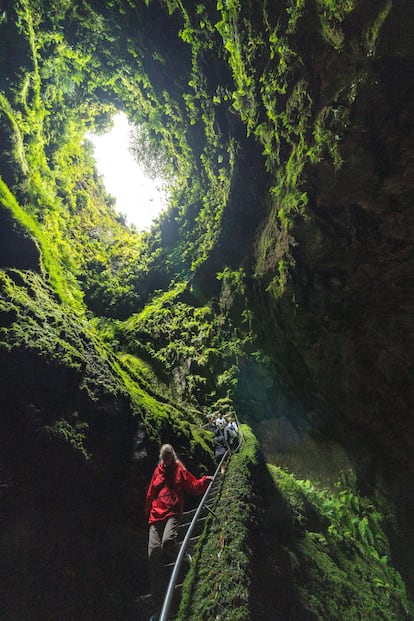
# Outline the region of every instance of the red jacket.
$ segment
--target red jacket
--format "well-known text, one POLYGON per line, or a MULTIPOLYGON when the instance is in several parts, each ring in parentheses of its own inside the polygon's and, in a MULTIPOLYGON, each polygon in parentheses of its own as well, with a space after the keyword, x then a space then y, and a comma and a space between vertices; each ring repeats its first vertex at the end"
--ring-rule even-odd
POLYGON ((181 517, 183 510, 183 497, 185 492, 196 495, 201 495, 207 488, 210 481, 205 475, 198 479, 193 476, 184 466, 181 462, 175 462, 167 469, 162 461, 156 468, 151 479, 146 498, 146 514, 149 524, 166 519, 173 516, 181 517))

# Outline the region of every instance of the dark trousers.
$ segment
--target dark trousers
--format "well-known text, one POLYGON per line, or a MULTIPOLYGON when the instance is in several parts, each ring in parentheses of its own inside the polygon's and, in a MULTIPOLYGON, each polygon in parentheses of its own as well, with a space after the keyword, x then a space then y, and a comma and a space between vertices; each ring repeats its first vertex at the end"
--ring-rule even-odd
POLYGON ((178 549, 177 540, 178 533, 179 519, 175 516, 162 521, 149 525, 148 552, 149 574, 152 598, 157 609, 160 609, 165 595, 168 584, 168 577, 170 573, 164 565, 170 562, 174 562, 176 558, 178 549))

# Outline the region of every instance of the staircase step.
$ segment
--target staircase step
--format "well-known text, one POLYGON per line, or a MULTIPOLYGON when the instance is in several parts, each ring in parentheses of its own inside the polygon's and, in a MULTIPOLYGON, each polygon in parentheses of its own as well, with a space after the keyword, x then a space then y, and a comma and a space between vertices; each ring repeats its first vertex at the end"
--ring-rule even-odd
MULTIPOLYGON (((152 597, 151 593, 150 593, 139 596, 135 602, 147 605, 151 604, 152 601, 152 597)), ((175 590, 183 589, 182 588, 184 583, 180 583, 175 585, 175 590)))
MULTIPOLYGON (((181 530, 189 526, 192 522, 191 521, 187 521, 182 523, 178 526, 178 530, 181 530)), ((205 521, 207 518, 207 516, 204 516, 197 519, 197 524, 200 522, 205 521)))
MULTIPOLYGON (((196 535, 198 536, 190 537, 188 541, 188 542, 190 545, 193 544, 198 541, 198 539, 202 536, 200 535, 196 535)), ((178 545, 181 546, 183 542, 179 542, 178 545)))
POLYGON ((135 601, 135 604, 147 605, 151 605, 152 602, 152 598, 151 593, 150 593, 139 596, 135 601))
POLYGON ((195 507, 194 509, 188 510, 183 512, 182 516, 187 516, 194 515, 197 509, 195 507))

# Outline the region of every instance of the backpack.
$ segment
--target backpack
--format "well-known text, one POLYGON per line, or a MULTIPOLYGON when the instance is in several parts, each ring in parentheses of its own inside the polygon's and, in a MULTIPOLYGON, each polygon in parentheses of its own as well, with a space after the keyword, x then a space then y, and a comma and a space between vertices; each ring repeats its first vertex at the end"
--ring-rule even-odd
POLYGON ((231 451, 235 451, 237 449, 239 441, 237 432, 230 426, 227 426, 225 430, 225 438, 228 446, 231 451))

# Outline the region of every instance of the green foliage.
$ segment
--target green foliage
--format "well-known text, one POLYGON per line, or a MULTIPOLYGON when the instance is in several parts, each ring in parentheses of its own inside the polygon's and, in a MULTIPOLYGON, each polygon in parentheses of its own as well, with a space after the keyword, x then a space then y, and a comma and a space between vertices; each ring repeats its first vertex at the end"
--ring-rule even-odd
POLYGON ((243 267, 236 271, 227 267, 221 272, 217 273, 217 279, 220 281, 224 280, 232 289, 236 293, 243 295, 245 294, 245 272, 243 267))
POLYGON ((226 266, 223 271, 217 273, 217 280, 222 282, 222 284, 219 301, 221 311, 225 314, 232 311, 231 310, 235 305, 237 299, 238 303, 236 307, 240 308, 240 306, 244 307, 241 313, 243 319, 243 323, 247 324, 247 330, 251 331, 251 322, 252 316, 251 312, 247 306, 246 287, 246 274, 244 268, 239 268, 239 270, 232 270, 226 266))
MULTIPOLYGON (((17 27, 30 52, 25 59, 24 75, 13 91, 0 93, 0 108, 13 136, 13 169, 19 177, 19 202, 36 217, 66 277, 65 287, 71 299, 80 299, 78 284, 86 292, 86 304, 96 313, 113 317, 125 317, 152 293, 147 274, 155 267, 169 280, 199 269, 217 243, 233 177, 237 141, 232 137, 227 119, 230 106, 262 146, 271 183, 268 217, 260 233, 257 248, 257 275, 272 281, 274 271, 280 271, 276 291, 282 291, 285 278, 281 276, 280 259, 292 266, 292 257, 279 256, 275 240, 281 232, 291 230, 297 218, 306 217, 308 198, 304 183, 305 168, 327 157, 336 169, 342 166, 341 143, 346 120, 317 106, 307 76, 302 41, 305 30, 317 27, 316 23, 305 24, 307 0, 296 0, 276 7, 238 1, 218 2, 214 10, 207 4, 163 1, 159 6, 176 29, 167 40, 151 27, 152 3, 112 2, 106 8, 89 2, 82 9, 68 2, 59 2, 52 10, 45 2, 24 0, 16 4, 17 27), (164 243, 166 216, 140 244, 116 225, 110 199, 95 178, 90 158, 81 151, 82 140, 86 129, 104 130, 116 108, 125 110, 136 127, 135 149, 153 172, 173 173, 171 198, 176 244, 168 248, 164 243), (89 228, 83 228, 88 213, 96 222, 105 212, 105 237, 111 228, 114 242, 88 241, 89 228), (135 267, 126 249, 132 242, 138 261, 135 267), (142 35, 136 38, 133 23, 141 23, 142 35), (205 71, 211 62, 218 64, 216 74, 205 71)), ((317 10, 323 26, 340 35, 342 21, 354 11, 357 1, 317 0, 317 10)), ((373 18, 366 44, 372 52, 391 5, 386 2, 373 18)))
POLYGON ((141 313, 134 315, 125 322, 116 326, 115 336, 128 351, 145 357, 153 363, 158 363, 158 368, 162 368, 164 373, 172 372, 173 369, 182 366, 187 368, 187 372, 183 376, 182 380, 184 393, 189 396, 203 390, 207 380, 200 373, 188 372, 189 368, 208 369, 210 357, 215 353, 211 347, 214 327, 211 309, 207 307, 196 308, 179 301, 179 297, 185 291, 186 283, 178 283, 168 291, 155 296, 151 303, 147 305, 141 313), (209 344, 211 349, 205 349, 209 344))
MULTIPOLYGON (((29 2, 25 1, 16 6, 20 31, 28 38, 31 52, 31 66, 16 91, 0 95, 0 106, 10 123, 13 132, 15 149, 9 156, 13 158, 16 172, 20 182, 18 188, 7 188, 2 184, 3 204, 12 212, 14 217, 32 231, 40 244, 44 268, 48 271, 53 286, 63 300, 79 311, 83 312, 82 294, 76 279, 82 272, 88 230, 82 235, 76 225, 79 221, 73 214, 77 207, 82 206, 91 213, 91 201, 88 196, 99 196, 101 213, 96 217, 102 219, 104 201, 102 189, 94 182, 94 163, 89 154, 82 149, 82 142, 87 122, 91 123, 104 106, 87 108, 82 104, 75 105, 74 89, 82 82, 81 76, 88 65, 88 57, 69 47, 62 34, 40 29, 41 13, 33 12, 29 2), (12 195, 14 191, 19 195, 19 201, 12 195)), ((112 215, 110 208, 106 205, 107 219, 112 215)))
MULTIPOLYGON (((212 450, 207 443, 206 434, 202 431, 196 413, 173 403, 170 395, 155 382, 154 377, 142 363, 130 356, 117 358, 103 343, 91 324, 74 313, 69 306, 65 307, 56 300, 52 291, 38 274, 12 270, 0 272, 0 312, 4 320, 0 332, 0 348, 10 352, 22 350, 30 352, 45 363, 68 369, 77 375, 80 390, 85 392, 93 402, 104 396, 110 396, 130 402, 132 412, 142 419, 149 435, 154 441, 161 442, 166 427, 194 451, 196 446, 208 453, 212 450)), ((90 457, 85 441, 88 431, 87 425, 77 418, 76 412, 70 418, 59 419, 44 430, 51 436, 68 443, 86 458, 90 457)))
POLYGON ((307 480, 299 480, 278 467, 268 466, 277 487, 284 497, 292 513, 293 520, 303 533, 303 539, 296 543, 295 555, 307 566, 307 575, 304 583, 299 584, 301 590, 307 593, 307 606, 312 613, 334 620, 355 620, 360 618, 360 611, 364 610, 365 619, 409 620, 413 612, 400 574, 391 564, 386 520, 380 508, 371 500, 359 495, 352 471, 343 473, 332 491, 318 487, 307 480))
POLYGON ((70 307, 59 304, 50 288, 39 275, 29 272, 11 270, 7 272, 0 270, 0 282, 2 295, 0 309, 8 317, 13 317, 10 325, 3 326, 0 330, 1 346, 7 350, 20 349, 32 351, 40 358, 72 369, 81 374, 80 381, 83 388, 93 397, 95 391, 103 390, 113 394, 123 391, 122 385, 112 368, 112 356, 91 330, 86 321, 81 319, 70 307), (85 368, 85 360, 89 362, 85 368))
MULTIPOLYGON (((253 3, 219 2, 217 7, 222 17, 216 26, 222 38, 227 60, 234 78, 233 106, 239 113, 247 128, 262 143, 266 168, 273 181, 270 194, 268 217, 261 230, 258 241, 256 274, 272 280, 271 289, 278 298, 284 291, 286 271, 280 269, 280 259, 293 266, 292 256, 281 257, 277 241, 283 230, 292 231, 296 221, 307 216, 308 196, 305 187, 305 173, 311 165, 324 159, 330 161, 336 170, 342 167, 341 143, 347 126, 347 118, 341 118, 331 109, 318 109, 318 102, 313 99, 312 84, 308 82, 306 50, 301 48, 310 28, 317 28, 319 24, 304 20, 309 3, 304 0, 298 0, 277 8, 266 5, 257 6, 253 3), (255 11, 255 20, 251 19, 251 11, 255 11), (279 276, 270 276, 277 269, 279 276)), ((358 5, 357 1, 342 2, 319 0, 316 5, 323 33, 329 45, 340 50, 345 45, 342 23, 358 5)), ((389 10, 389 3, 379 11, 372 25, 372 41, 377 40, 379 32, 389 10)), ((341 87, 344 91, 352 88, 347 76, 343 76, 341 87)))
MULTIPOLYGON (((195 404, 206 405, 221 398, 234 396, 238 383, 240 361, 245 357, 244 347, 252 340, 251 319, 247 309, 243 316, 240 329, 227 324, 222 314, 215 315, 210 305, 195 307, 186 301, 191 298, 191 290, 184 281, 172 285, 168 291, 156 293, 152 299, 140 313, 133 314, 128 320, 114 323, 108 336, 108 342, 114 342, 117 348, 144 359, 154 367, 158 376, 164 383, 170 381, 173 375, 177 397, 195 404)), ((239 273, 236 283, 239 293, 243 291, 244 279, 239 273)), ((245 296, 240 298, 245 305, 245 296)))
POLYGON ((41 227, 32 216, 23 210, 0 177, 0 200, 2 205, 8 209, 17 222, 30 232, 33 236, 40 248, 43 269, 50 279, 52 285, 62 301, 68 304, 77 311, 80 312, 84 309, 81 293, 74 285, 73 278, 67 273, 54 245, 50 243, 50 238, 48 234, 45 234, 41 227))
POLYGON ((392 0, 387 0, 384 4, 383 9, 379 12, 371 26, 367 31, 366 40, 367 52, 369 56, 373 56, 375 52, 376 44, 381 31, 381 29, 391 10, 392 6, 392 0))
POLYGON ((341 27, 341 23, 348 13, 349 14, 357 4, 357 0, 347 0, 343 2, 336 0, 318 0, 317 2, 321 17, 322 31, 327 41, 337 50, 341 49, 344 43, 344 34, 341 27))
MULTIPOLYGON (((62 4, 47 27, 41 13, 37 11, 35 21, 29 3, 22 2, 19 9, 20 29, 28 36, 32 53, 32 73, 27 72, 18 94, 0 95, 0 105, 12 126, 15 146, 13 157, 22 178, 18 191, 23 207, 18 213, 12 187, 5 204, 21 222, 29 222, 27 214, 31 214, 30 226, 41 246, 44 267, 50 274, 52 283, 61 298, 80 311, 84 311, 82 288, 86 295, 85 302, 97 314, 125 317, 139 303, 140 297, 133 284, 136 259, 142 247, 142 240, 135 231, 128 229, 114 211, 111 198, 107 196, 101 180, 96 176, 95 164, 90 147, 83 142, 86 129, 100 126, 101 131, 109 121, 109 114, 115 111, 113 104, 93 101, 93 95, 83 94, 84 100, 79 95, 84 87, 85 73, 92 72, 91 54, 80 45, 75 49, 65 39, 60 29, 52 30, 70 7, 62 4), (29 96, 31 88, 35 96, 29 96)), ((102 26, 94 30, 96 36, 103 36, 102 26)), ((97 76, 94 88, 100 83, 97 76)))
MULTIPOLYGON (((262 27, 253 27, 248 12, 243 10, 239 3, 220 3, 222 19, 218 26, 226 48, 229 52, 228 61, 232 69, 236 87, 233 96, 233 105, 240 113, 248 128, 262 144, 268 172, 274 180, 270 191, 272 199, 268 219, 261 231, 257 247, 257 274, 262 275, 274 269, 280 259, 274 249, 280 228, 288 230, 298 215, 304 214, 307 204, 307 196, 302 187, 302 172, 308 160, 309 142, 309 127, 312 114, 312 100, 306 80, 296 78, 301 59, 295 49, 295 36, 300 27, 300 20, 305 2, 295 2, 277 17, 278 11, 271 11, 264 5, 261 17, 262 27), (283 151, 283 163, 280 157, 283 151)), ((285 280, 284 276, 278 278, 277 290, 282 292, 285 280)))
POLYGON ((78 412, 74 412, 72 415, 72 420, 61 419, 57 421, 52 425, 45 425, 44 430, 49 436, 49 437, 59 441, 61 439, 65 442, 69 443, 76 451, 79 451, 86 460, 90 460, 91 456, 85 447, 85 442, 89 428, 88 423, 80 421, 79 418, 78 412))
POLYGON ((278 263, 278 275, 274 277, 267 287, 267 291, 270 291, 273 297, 276 299, 280 298, 283 294, 285 290, 288 278, 288 269, 285 260, 281 259, 278 263))

